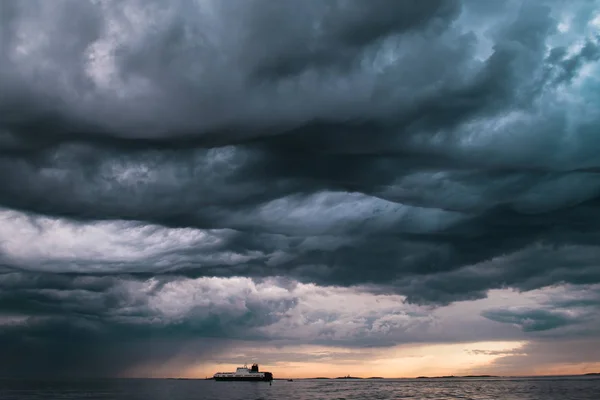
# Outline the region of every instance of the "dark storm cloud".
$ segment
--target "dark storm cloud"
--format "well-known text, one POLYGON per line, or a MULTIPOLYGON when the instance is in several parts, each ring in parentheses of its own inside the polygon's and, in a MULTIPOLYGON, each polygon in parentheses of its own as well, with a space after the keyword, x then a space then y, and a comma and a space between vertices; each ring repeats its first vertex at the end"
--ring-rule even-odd
POLYGON ((529 307, 520 307, 498 308, 484 311, 481 315, 491 320, 520 327, 524 332, 539 332, 541 337, 559 339, 582 337, 596 337, 600 331, 600 320, 597 312, 600 301, 600 291, 597 285, 587 286, 588 285, 577 286, 567 285, 565 290, 551 296, 540 304, 533 308, 529 307))
POLYGON ((358 2, 310 2, 273 4, 263 1, 229 3, 180 1, 174 2, 129 3, 122 7, 110 2, 78 5, 75 9, 63 0, 48 11, 43 2, 33 1, 7 4, 3 57, 13 62, 5 63, 3 70, 17 79, 3 84, 10 93, 18 92, 21 102, 33 102, 28 96, 45 96, 48 100, 70 94, 89 96, 90 102, 73 104, 72 98, 56 103, 38 101, 26 111, 12 97, 4 102, 6 109, 14 111, 3 118, 8 126, 22 134, 48 137, 78 135, 83 138, 106 134, 110 136, 175 139, 182 135, 212 136, 210 130, 223 131, 224 141, 240 135, 235 130, 249 130, 241 136, 254 136, 272 125, 290 128, 316 118, 355 118, 354 112, 379 89, 368 75, 368 65, 360 66, 365 50, 393 35, 418 33, 419 29, 435 26, 434 38, 457 15, 461 5, 456 1, 436 1, 425 4, 384 0, 367 6, 358 2), (98 86, 98 75, 109 74, 116 69, 110 78, 119 80, 126 95, 122 101, 117 99, 112 87, 98 86), (56 35, 47 43, 41 42, 27 30, 35 23, 53 30, 56 35), (28 80, 33 73, 54 79, 33 86, 28 80), (37 68, 21 68, 20 62, 39 61, 42 56, 45 63, 37 68), (116 40, 118 47, 114 53, 104 54, 104 46, 114 45, 116 40), (357 97, 356 104, 343 98, 352 94, 357 97), (323 85, 329 86, 331 97, 324 96, 323 85), (351 65, 339 72, 339 63, 351 65), (77 132, 77 128, 92 132, 77 132))
MULTIPOLYGON (((582 170, 598 167, 591 157, 595 143, 584 146, 599 120, 595 114, 582 115, 581 123, 550 98, 574 80, 585 66, 598 60, 597 37, 572 34, 583 46, 553 45, 564 6, 553 1, 485 7, 470 1, 399 2, 382 0, 376 4, 357 2, 243 2, 130 2, 118 7, 113 2, 59 2, 49 10, 43 1, 3 2, 2 59, 0 118, 2 138, 0 203, 10 208, 77 220, 126 219, 171 226, 234 230, 221 245, 239 254, 256 254, 249 263, 194 263, 194 249, 171 257, 171 267, 192 275, 284 275, 325 284, 383 284, 409 297, 410 301, 443 303, 484 296, 488 289, 505 286, 532 289, 561 281, 594 283, 599 274, 584 262, 566 267, 570 259, 554 251, 556 268, 571 268, 564 272, 529 266, 523 271, 507 265, 490 272, 473 266, 491 259, 525 251, 540 242, 552 246, 593 244, 597 222, 598 174, 582 170), (305 243, 326 235, 329 245, 321 247, 305 243), (38 25, 53 33, 42 38, 36 35, 38 25)), ((74 260, 67 269, 87 272, 86 262, 74 260)), ((595 103, 596 97, 571 87, 574 94, 595 103)), ((36 262, 15 268, 45 269, 36 262)), ((151 259, 145 272, 156 273, 151 259)), ((108 272, 100 264, 94 271, 108 272)))
POLYGON ((231 339, 257 340, 266 338, 253 328, 265 326, 277 320, 277 315, 293 307, 296 300, 291 296, 274 300, 246 297, 243 301, 241 292, 233 285, 225 292, 206 284, 194 286, 191 292, 181 288, 180 296, 187 296, 189 307, 181 303, 176 294, 168 291, 173 281, 166 280, 149 282, 108 277, 77 277, 58 275, 10 273, 0 276, 0 342, 5 344, 0 351, 0 376, 114 376, 141 365, 159 365, 173 359, 185 366, 185 362, 197 362, 219 351, 231 339))
POLYGON ((0 376, 5 377, 64 378, 115 377, 141 365, 159 368, 171 360, 176 360, 173 371, 214 354, 230 342, 226 339, 215 338, 212 331, 200 339, 190 335, 167 332, 154 332, 146 326, 133 327, 129 326, 116 326, 105 321, 96 322, 71 316, 63 318, 30 318, 26 325, 11 325, 0 330, 0 341, 5 344, 0 351, 2 358, 0 365, 0 376))
MULTIPOLYGON (((243 278, 207 278, 192 280, 178 277, 146 279, 137 279, 132 276, 108 277, 29 273, 8 273, 0 276, 0 342, 8 344, 0 350, 0 376, 116 376, 143 366, 147 371, 154 365, 171 364, 170 373, 176 373, 175 368, 214 359, 229 360, 223 353, 242 342, 253 348, 254 355, 266 341, 273 341, 280 346, 298 345, 347 346, 358 352, 365 349, 412 343, 447 342, 458 326, 443 323, 448 329, 437 328, 430 313, 403 305, 400 298, 378 297, 343 288, 322 288, 311 285, 287 284, 278 279, 258 282, 243 278)), ((475 323, 477 335, 458 333, 458 340, 505 339, 507 330, 475 323)), ((317 360, 322 357, 279 352, 278 357, 290 357, 287 361, 317 360)), ((262 363, 277 355, 262 356, 262 363)))
MULTIPOLYGON (((436 274, 423 274, 402 279, 398 283, 407 287, 403 290, 411 301, 425 303, 433 300, 442 304, 466 298, 477 298, 485 296, 485 290, 492 288, 499 289, 509 287, 524 291, 565 283, 580 284, 600 283, 597 265, 599 250, 593 245, 575 245, 561 246, 559 241, 550 234, 546 244, 539 244, 517 251, 519 243, 525 244, 528 240, 521 237, 513 238, 505 248, 492 244, 486 253, 496 250, 493 259, 450 271, 440 271, 436 274)), ((477 256, 476 246, 489 246, 485 240, 473 239, 471 250, 477 256)), ((577 243, 578 234, 573 234, 572 243, 577 243)), ((593 240, 594 234, 581 240, 593 240)), ((551 225, 543 225, 550 229, 551 225)), ((537 235, 542 236, 541 232, 537 235)))
POLYGON ((241 334, 245 337, 251 338, 244 330, 248 328, 267 325, 275 321, 274 314, 288 310, 295 305, 296 299, 290 295, 289 298, 281 297, 274 301, 267 299, 247 297, 243 300, 236 299, 236 284, 230 285, 229 291, 220 291, 206 282, 187 288, 195 290, 187 293, 184 286, 181 290, 184 295, 191 294, 192 298, 182 302, 176 298, 176 293, 168 291, 174 286, 176 291, 178 280, 168 279, 139 281, 134 279, 106 277, 76 277, 60 275, 9 273, 1 276, 0 285, 1 313, 8 315, 21 315, 58 318, 76 317, 94 326, 94 320, 103 320, 117 324, 122 321, 134 326, 136 322, 149 328, 169 325, 173 334, 179 330, 190 335, 199 334, 221 336, 241 334), (196 307, 203 300, 215 310, 196 307), (204 299, 198 299, 197 289, 204 299), (227 333, 228 328, 239 331, 227 333))
MULTIPOLYGON (((128 310, 143 319, 153 317, 144 302, 113 290, 126 283, 208 276, 270 278, 338 286, 359 286, 366 291, 403 294, 409 303, 442 304, 485 297, 489 289, 510 288, 525 291, 566 283, 580 285, 600 282, 598 238, 600 189, 597 130, 600 120, 597 75, 598 47, 597 2, 523 1, 261 1, 21 1, 0 1, 0 271, 13 288, 2 288, 4 313, 37 317, 43 332, 59 332, 72 321, 99 318, 110 328, 128 310), (28 275, 28 284, 13 279, 24 271, 73 274, 68 280, 52 275, 28 275)), ((500 311, 487 317, 522 325, 531 320, 535 330, 573 322, 568 315, 534 311, 532 315, 500 311)), ((225 320, 185 329, 210 336, 225 326, 257 327, 270 323, 256 316, 274 305, 259 303, 252 317, 243 314, 225 320)))
POLYGON ((487 318, 498 322, 515 324, 521 327, 524 331, 529 332, 543 331, 558 328, 579 322, 578 320, 562 313, 543 310, 489 310, 482 315, 487 318))

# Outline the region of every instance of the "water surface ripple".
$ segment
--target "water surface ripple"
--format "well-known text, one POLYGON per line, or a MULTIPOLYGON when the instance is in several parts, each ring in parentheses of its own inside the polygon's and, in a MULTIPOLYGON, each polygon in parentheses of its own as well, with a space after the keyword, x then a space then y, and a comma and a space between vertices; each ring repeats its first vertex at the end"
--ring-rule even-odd
POLYGON ((444 400, 457 399, 480 400, 496 399, 509 400, 600 400, 600 377, 547 377, 543 378, 445 379, 317 380, 274 381, 271 386, 264 382, 218 382, 202 380, 124 379, 64 381, 0 380, 0 400, 65 399, 194 400, 248 400, 295 399, 299 400, 410 399, 429 399, 444 400))

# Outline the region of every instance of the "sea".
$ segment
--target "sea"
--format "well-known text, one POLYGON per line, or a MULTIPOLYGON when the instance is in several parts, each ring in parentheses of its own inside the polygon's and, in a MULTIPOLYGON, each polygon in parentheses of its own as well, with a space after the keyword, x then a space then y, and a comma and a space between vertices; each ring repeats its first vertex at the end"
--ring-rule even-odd
POLYGON ((218 382, 210 380, 144 379, 67 380, 57 381, 0 379, 0 399, 28 400, 76 399, 191 400, 271 400, 310 400, 315 399, 330 400, 371 399, 375 400, 400 399, 437 399, 441 400, 458 399, 485 400, 495 399, 508 400, 600 400, 600 376, 590 377, 485 378, 411 379, 326 379, 274 380, 271 385, 267 382, 218 382))

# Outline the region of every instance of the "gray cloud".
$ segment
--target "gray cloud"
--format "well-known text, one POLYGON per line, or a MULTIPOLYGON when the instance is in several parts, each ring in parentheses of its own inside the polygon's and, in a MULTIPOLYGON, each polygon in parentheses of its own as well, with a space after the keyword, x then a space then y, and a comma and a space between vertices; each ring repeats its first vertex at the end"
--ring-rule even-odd
POLYGON ((490 373, 503 375, 564 374, 565 368, 578 366, 582 372, 596 372, 598 359, 598 337, 600 333, 600 320, 597 312, 600 301, 599 285, 568 285, 553 288, 538 297, 535 303, 530 305, 496 307, 486 309, 481 312, 482 316, 492 321, 498 322, 500 326, 514 326, 526 333, 529 341, 519 348, 509 352, 477 351, 478 353, 501 356, 488 366, 481 367, 478 373, 490 373))
MULTIPOLYGON (((3 274, 0 280, 0 341, 9 344, 1 350, 0 372, 5 376, 39 375, 104 376, 120 375, 142 368, 147 371, 153 366, 171 365, 171 375, 178 366, 183 370, 186 364, 209 360, 231 360, 230 352, 242 343, 255 349, 270 343, 285 349, 306 345, 337 348, 333 355, 302 355, 298 351, 286 350, 262 357, 263 364, 277 356, 282 361, 316 361, 353 359, 367 350, 397 345, 463 342, 489 340, 519 340, 523 336, 516 330, 499 328, 492 322, 475 316, 459 323, 443 309, 434 310, 403 303, 401 296, 375 295, 349 288, 327 287, 268 279, 259 282, 246 278, 196 278, 166 277, 139 279, 133 276, 115 277, 28 273, 3 274), (339 348, 351 348, 349 352, 339 352, 339 348), (290 358, 282 360, 287 353, 290 358)), ((253 358, 258 357, 259 350, 253 350, 253 358)))
POLYGON ((476 349, 474 350, 467 350, 466 352, 470 354, 479 355, 487 355, 498 356, 515 355, 523 354, 521 350, 517 349, 513 350, 486 350, 476 349))
MULTIPOLYGON (((411 304, 439 305, 484 298, 490 289, 509 288, 526 291, 562 284, 585 285, 600 283, 598 260, 598 122, 598 1, 483 2, 477 1, 303 1, 127 1, 123 3, 63 0, 52 2, 25 0, 0 2, 0 274, 14 286, 3 287, 4 312, 38 318, 48 335, 91 314, 109 326, 120 326, 121 310, 129 310, 143 319, 157 318, 142 299, 116 289, 153 279, 166 282, 205 277, 246 277, 356 288, 373 293, 402 295, 411 304), (64 322, 46 322, 49 315, 64 322)), ((219 320, 196 314, 184 328, 199 335, 224 334, 222 329, 258 329, 284 323, 261 315, 275 312, 278 306, 258 299, 241 315, 218 309, 219 320)), ((566 307, 559 314, 549 310, 497 310, 484 315, 492 320, 515 323, 532 333, 576 326, 566 307)), ((368 318, 348 336, 332 334, 334 340, 360 341, 374 321, 368 318)), ((282 307, 291 307, 295 297, 283 297, 282 307)), ((371 342, 397 340, 375 335, 371 342)))
POLYGON ((0 341, 6 344, 1 351, 0 373, 3 377, 64 378, 114 377, 140 366, 161 368, 168 362, 175 373, 183 370, 191 363, 218 353, 224 347, 230 344, 228 340, 215 338, 211 336, 197 339, 174 332, 157 333, 142 327, 119 327, 101 320, 97 322, 69 317, 67 318, 31 318, 26 326, 15 324, 11 326, 2 326, 0 333, 0 341))
POLYGON ((519 352, 500 357, 487 367, 480 368, 481 373, 489 373, 512 376, 519 375, 530 375, 538 373, 553 374, 560 375, 565 365, 582 365, 585 373, 592 372, 596 372, 595 367, 599 358, 598 347, 598 340, 595 338, 589 338, 585 340, 564 340, 560 342, 544 340, 532 342, 523 347, 519 352))
POLYGON ((562 313, 543 310, 493 310, 487 311, 482 315, 487 318, 498 322, 515 324, 520 326, 524 331, 529 332, 543 331, 557 328, 573 324, 578 322, 578 320, 562 313))
POLYGON ((566 286, 560 291, 546 298, 534 307, 514 307, 490 309, 481 312, 484 317, 497 322, 516 325, 526 332, 534 332, 539 333, 541 337, 555 339, 596 337, 600 331, 600 321, 597 314, 597 308, 600 301, 600 295, 598 291, 598 285, 566 286))
POLYGON ((105 277, 73 277, 57 275, 12 273, 3 275, 0 281, 0 315, 6 316, 5 321, 0 321, 0 341, 6 344, 1 352, 0 376, 115 376, 137 367, 160 366, 172 360, 172 368, 183 368, 191 362, 196 362, 220 351, 233 339, 257 340, 266 337, 255 329, 278 319, 277 315, 293 306, 295 299, 284 293, 274 299, 260 298, 251 282, 188 282, 124 279, 105 277), (247 291, 254 288, 254 296, 247 291))

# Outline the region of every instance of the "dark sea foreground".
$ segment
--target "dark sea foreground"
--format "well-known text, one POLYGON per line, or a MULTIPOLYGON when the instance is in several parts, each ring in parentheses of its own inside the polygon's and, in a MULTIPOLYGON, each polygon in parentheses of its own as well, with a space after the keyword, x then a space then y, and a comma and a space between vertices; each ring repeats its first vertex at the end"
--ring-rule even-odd
POLYGON ((491 399, 514 400, 536 399, 553 400, 600 399, 600 377, 546 377, 542 378, 412 379, 350 380, 296 380, 292 382, 276 380, 270 385, 265 382, 220 382, 200 380, 126 379, 61 381, 35 381, 0 379, 0 400, 17 399, 21 400, 38 399, 112 399, 175 400, 192 399, 223 400, 296 399, 300 400, 319 399, 327 400, 374 399, 458 399, 487 400, 491 399))

